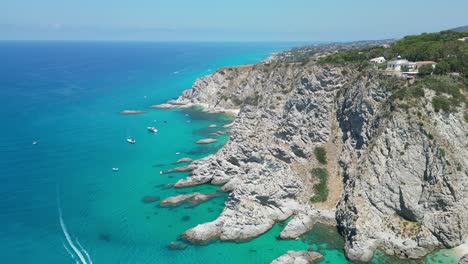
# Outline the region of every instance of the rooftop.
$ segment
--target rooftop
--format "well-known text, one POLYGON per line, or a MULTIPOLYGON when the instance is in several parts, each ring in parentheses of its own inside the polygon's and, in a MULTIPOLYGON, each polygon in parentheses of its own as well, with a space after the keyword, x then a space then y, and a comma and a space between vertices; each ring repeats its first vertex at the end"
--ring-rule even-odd
POLYGON ((432 61, 417 61, 416 64, 423 65, 432 64, 436 64, 436 62, 432 61))

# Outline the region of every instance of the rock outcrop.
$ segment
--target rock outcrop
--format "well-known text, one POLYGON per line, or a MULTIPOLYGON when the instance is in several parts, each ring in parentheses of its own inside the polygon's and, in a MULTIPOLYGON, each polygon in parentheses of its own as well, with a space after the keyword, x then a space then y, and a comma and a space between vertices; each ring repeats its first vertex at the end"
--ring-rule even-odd
POLYGON ((196 141, 196 144, 208 144, 213 143, 217 141, 216 139, 208 138, 209 139, 204 139, 196 141))
POLYGON ((271 262, 271 264, 312 264, 319 260, 320 260, 324 257, 321 254, 312 250, 308 250, 310 251, 290 251, 271 262))
POLYGON ((118 113, 121 113, 119 114, 126 115, 135 115, 142 114, 146 113, 146 111, 140 110, 124 110, 118 113))
POLYGON ((468 264, 468 255, 465 255, 460 259, 459 264, 468 264))
POLYGON ((212 198, 217 197, 220 195, 216 193, 204 194, 202 194, 198 192, 194 192, 196 193, 179 195, 167 198, 160 202, 160 205, 165 206, 169 205, 173 206, 177 206, 184 202, 189 202, 189 207, 192 207, 197 205, 202 202, 204 202, 212 198))
POLYGON ((375 74, 360 72, 350 67, 333 67, 296 63, 272 63, 222 69, 196 81, 192 89, 186 91, 177 99, 160 106, 166 108, 202 106, 209 112, 228 112, 238 114, 230 126, 231 139, 216 154, 190 163, 191 176, 176 183, 175 187, 184 187, 207 183, 222 185, 221 190, 230 192, 225 208, 216 220, 196 226, 182 234, 188 241, 202 243, 215 239, 241 241, 251 239, 267 231, 277 222, 293 217, 281 234, 282 238, 294 238, 311 229, 315 222, 336 224, 345 239, 347 256, 352 260, 369 261, 377 247, 388 253, 408 258, 418 258, 438 247, 454 247, 466 240, 468 229, 468 193, 465 189, 468 185, 468 127, 461 113, 435 113, 430 103, 433 93, 427 90, 426 97, 419 101, 415 110, 398 108, 387 81, 375 74), (317 167, 327 168, 330 176, 328 186, 330 190, 327 201, 314 204, 309 201, 319 180, 311 175, 310 170, 317 167), (327 151, 328 165, 319 164, 314 155, 315 147, 324 147, 327 151))
POLYGON ((371 79, 366 79, 366 85, 361 82, 352 85, 341 94, 340 109, 337 116, 343 135, 344 150, 340 158, 340 164, 343 169, 346 182, 345 189, 338 207, 337 214, 339 229, 346 239, 346 253, 349 258, 364 261, 370 260, 376 247, 382 248, 386 253, 411 258, 419 258, 438 247, 453 247, 462 243, 468 234, 468 194, 466 190, 468 183, 468 160, 467 135, 468 127, 461 113, 436 113, 432 108, 431 99, 434 94, 431 90, 418 102, 418 106, 410 110, 394 109, 395 105, 385 87, 371 79))

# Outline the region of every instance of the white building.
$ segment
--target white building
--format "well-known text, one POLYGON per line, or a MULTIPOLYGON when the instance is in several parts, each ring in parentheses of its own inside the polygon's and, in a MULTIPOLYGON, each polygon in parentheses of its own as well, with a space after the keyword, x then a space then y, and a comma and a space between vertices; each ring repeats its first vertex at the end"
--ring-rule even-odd
POLYGON ((386 61, 384 57, 377 57, 372 59, 371 58, 370 62, 376 64, 384 63, 386 61))
POLYGON ((422 61, 412 62, 405 59, 401 59, 400 55, 396 60, 388 61, 387 65, 387 69, 385 71, 387 75, 395 75, 405 77, 413 76, 413 77, 417 75, 418 73, 419 68, 424 65, 431 65, 433 69, 434 68, 435 68, 437 63, 433 61, 422 61))
POLYGON ((411 62, 405 59, 404 59, 398 58, 400 59, 389 61, 388 60, 387 66, 387 70, 396 71, 401 71, 403 67, 407 67, 410 71, 410 69, 415 69, 417 65, 416 64, 415 62, 411 62))

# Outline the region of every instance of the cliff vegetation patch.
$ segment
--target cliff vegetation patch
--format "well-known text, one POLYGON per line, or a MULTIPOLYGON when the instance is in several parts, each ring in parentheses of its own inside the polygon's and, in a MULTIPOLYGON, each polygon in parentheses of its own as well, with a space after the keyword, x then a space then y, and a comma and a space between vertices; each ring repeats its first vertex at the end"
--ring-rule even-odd
POLYGON ((322 164, 327 164, 327 161, 326 152, 325 148, 321 147, 316 147, 314 150, 314 154, 318 162, 322 164))
POLYGON ((328 173, 327 169, 323 168, 315 168, 311 170, 312 177, 313 176, 320 181, 314 186, 314 196, 311 197, 310 200, 313 203, 317 203, 326 201, 328 196, 329 191, 328 188, 328 173))

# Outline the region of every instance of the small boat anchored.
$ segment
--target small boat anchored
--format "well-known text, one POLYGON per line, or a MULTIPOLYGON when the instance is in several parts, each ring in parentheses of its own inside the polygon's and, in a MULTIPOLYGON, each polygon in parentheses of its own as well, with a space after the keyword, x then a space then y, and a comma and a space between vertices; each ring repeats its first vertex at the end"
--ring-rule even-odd
POLYGON ((147 127, 147 130, 153 133, 157 133, 159 131, 154 127, 147 127))
POLYGON ((32 145, 36 145, 40 142, 38 141, 34 141, 33 140, 32 145))
POLYGON ((112 171, 119 171, 119 168, 114 167, 113 169, 112 167, 112 171))
POLYGON ((135 144, 136 142, 136 140, 131 138, 127 138, 127 142, 131 144, 135 144))

